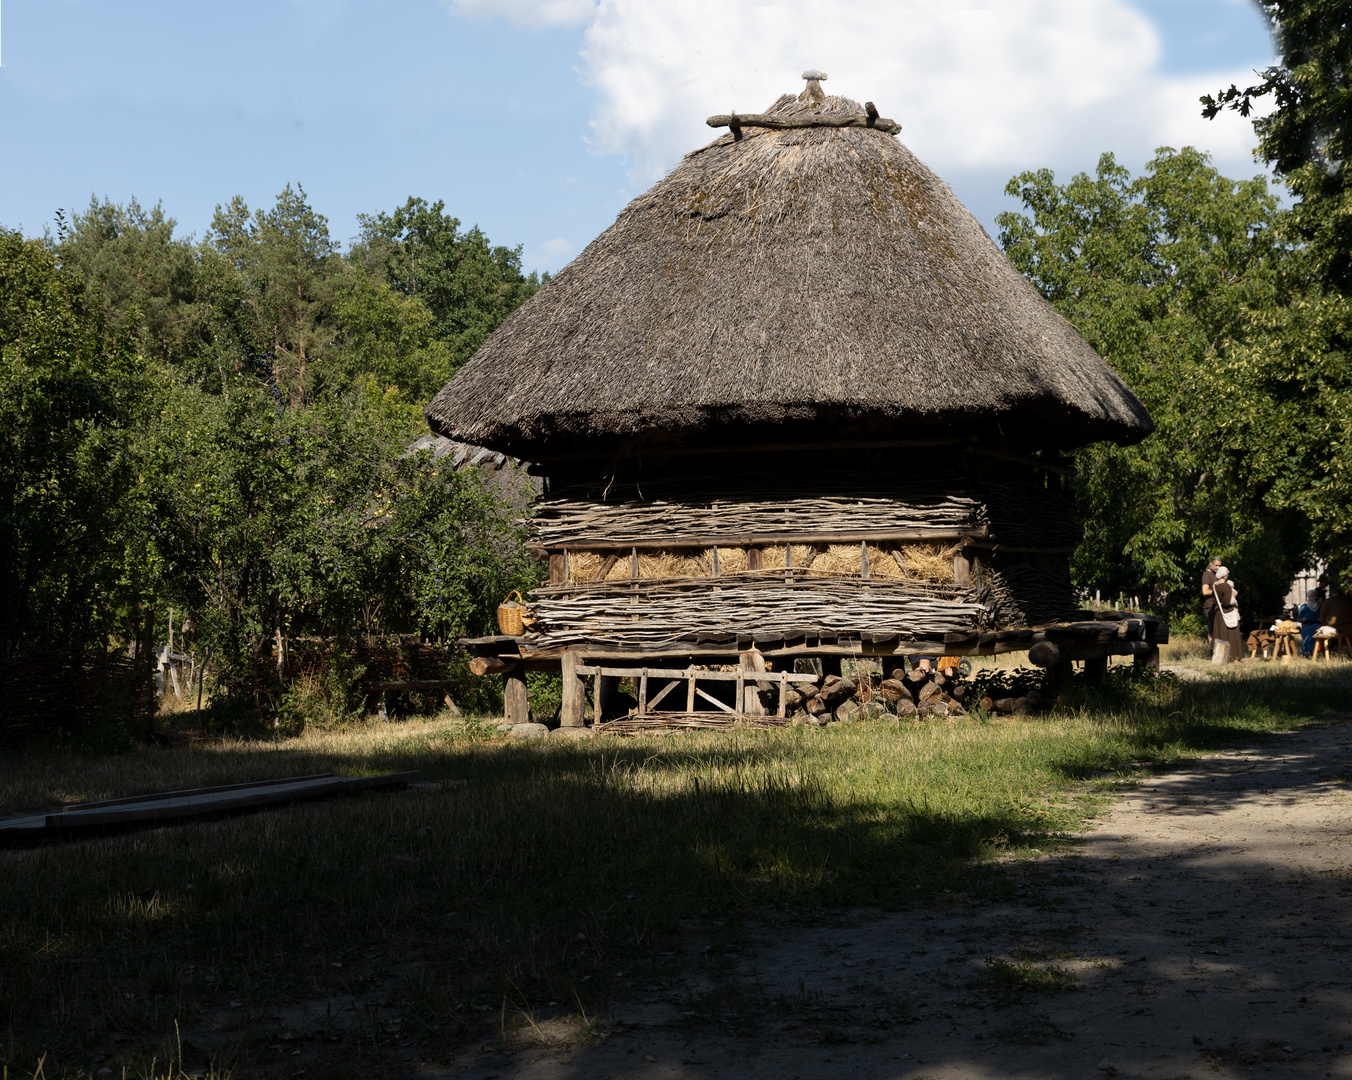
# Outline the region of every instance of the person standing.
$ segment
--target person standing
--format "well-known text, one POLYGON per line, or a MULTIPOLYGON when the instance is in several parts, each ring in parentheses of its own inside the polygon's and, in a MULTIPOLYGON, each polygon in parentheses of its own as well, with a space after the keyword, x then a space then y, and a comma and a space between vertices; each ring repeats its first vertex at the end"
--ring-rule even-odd
POLYGON ((1214 647, 1214 620, 1216 604, 1214 593, 1214 588, 1216 581, 1216 571, 1221 565, 1221 558, 1214 554, 1209 560, 1202 574, 1201 583, 1202 608, 1203 620, 1206 627, 1206 636, 1209 649, 1214 647))
POLYGON ((1215 605, 1213 626, 1215 642, 1223 641, 1228 645, 1230 662, 1237 663, 1243 659, 1243 644, 1240 632, 1240 617, 1236 588, 1230 580, 1228 568, 1220 566, 1216 569, 1213 590, 1215 605))
POLYGON ((1301 655, 1309 658, 1313 653, 1314 645, 1314 635, 1320 624, 1320 617, 1321 597, 1318 590, 1311 590, 1307 592, 1305 603, 1300 606, 1297 615, 1297 620, 1300 626, 1302 642, 1301 655))

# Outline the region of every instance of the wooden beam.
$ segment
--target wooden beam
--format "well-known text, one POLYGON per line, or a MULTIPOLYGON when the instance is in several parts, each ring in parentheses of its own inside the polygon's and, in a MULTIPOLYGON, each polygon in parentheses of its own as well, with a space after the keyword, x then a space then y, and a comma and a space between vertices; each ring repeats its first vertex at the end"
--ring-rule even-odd
POLYGON ((376 681, 363 683, 370 692, 398 691, 411 691, 444 689, 454 685, 454 680, 398 680, 376 681))
POLYGON ((479 676, 494 674, 506 673, 518 666, 519 662, 515 659, 490 656, 476 656, 469 661, 469 668, 472 673, 479 676))
POLYGON ((810 128, 848 128, 853 127, 873 129, 891 135, 897 135, 901 130, 901 125, 890 119, 865 115, 811 114, 792 116, 774 116, 763 114, 747 114, 741 115, 733 113, 710 116, 706 122, 709 127, 730 127, 734 132, 743 127, 757 127, 772 130, 784 130, 810 128))
POLYGON ((606 558, 601 567, 593 577, 592 581, 601 581, 605 579, 614 566, 618 559, 618 554, 612 553, 606 558))
POLYGON ((548 552, 550 584, 562 584, 566 582, 566 552, 548 552))

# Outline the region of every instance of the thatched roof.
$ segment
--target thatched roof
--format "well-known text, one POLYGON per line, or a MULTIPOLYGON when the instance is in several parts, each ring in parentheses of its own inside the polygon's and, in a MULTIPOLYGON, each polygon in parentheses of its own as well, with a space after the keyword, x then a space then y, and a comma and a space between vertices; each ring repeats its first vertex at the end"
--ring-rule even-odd
POLYGON ((627 206, 614 223, 498 329, 427 408, 431 427, 448 436, 538 459, 642 436, 706 440, 793 423, 799 436, 811 422, 815 439, 837 429, 856 437, 897 437, 960 425, 963 433, 1063 448, 1103 439, 1134 443, 1154 428, 1143 405, 1084 340, 1017 271, 948 187, 893 136, 866 126, 838 126, 844 116, 864 121, 865 110, 848 98, 823 96, 814 101, 782 96, 764 117, 807 118, 817 114, 834 126, 780 130, 742 126, 687 156, 669 175, 627 206))

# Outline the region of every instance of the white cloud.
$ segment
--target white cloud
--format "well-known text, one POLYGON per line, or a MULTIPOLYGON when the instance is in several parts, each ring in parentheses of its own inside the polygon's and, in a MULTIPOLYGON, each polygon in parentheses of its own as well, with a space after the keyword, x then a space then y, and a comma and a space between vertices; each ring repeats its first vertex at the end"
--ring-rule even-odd
POLYGON ((565 238, 557 237, 540 244, 524 253, 524 262, 529 269, 559 268, 568 262, 576 252, 574 245, 565 238))
POLYGON ((1177 77, 1159 72, 1160 42, 1151 21, 1127 0, 784 0, 498 0, 453 0, 457 10, 499 14, 529 24, 567 17, 585 21, 582 76, 600 96, 591 120, 593 148, 630 156, 630 181, 643 188, 676 164, 682 154, 715 137, 703 120, 712 113, 761 111, 783 92, 800 90, 799 72, 813 66, 829 72, 826 91, 876 103, 883 114, 903 124, 902 140, 939 172, 1092 164, 1101 150, 1113 150, 1124 163, 1141 162, 1157 145, 1195 145, 1212 151, 1218 165, 1234 174, 1253 172, 1251 126, 1232 117, 1211 122, 1201 119, 1198 95, 1249 77, 1247 69, 1177 77))
POLYGON ((443 0, 453 13, 472 18, 503 18, 515 25, 531 28, 581 25, 596 14, 597 0, 443 0))
POLYGON ((830 73, 827 91, 875 101, 882 113, 903 124, 902 139, 937 168, 1029 167, 1066 159, 1068 150, 1089 145, 1135 157, 1162 143, 1199 143, 1223 158, 1246 157, 1252 136, 1248 126, 1201 121, 1196 97, 1237 72, 1204 79, 1163 77, 1155 70, 1161 46, 1150 20, 1124 0, 992 0, 984 4, 898 3, 894 0, 854 0, 848 3, 788 0, 773 5, 723 0, 603 0, 585 35, 586 74, 603 98, 592 120, 596 149, 633 155, 632 180, 644 185, 672 166, 681 154, 713 136, 702 120, 713 112, 761 110, 784 91, 797 91, 799 71, 813 65, 830 73))

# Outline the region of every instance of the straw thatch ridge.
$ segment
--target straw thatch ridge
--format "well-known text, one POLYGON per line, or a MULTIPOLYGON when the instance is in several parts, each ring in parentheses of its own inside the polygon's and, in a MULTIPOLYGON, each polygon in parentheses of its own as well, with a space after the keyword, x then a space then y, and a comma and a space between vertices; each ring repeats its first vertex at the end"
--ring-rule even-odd
MULTIPOLYGON (((962 421, 966 431, 1066 448, 1101 439, 1134 443, 1154 429, 1146 409, 1100 357, 1018 272, 948 187, 893 137, 865 127, 731 132, 687 156, 673 172, 629 205, 612 225, 498 329, 427 408, 431 427, 445 435, 541 460, 570 448, 657 432, 682 437, 804 422, 873 436, 962 421)), ((768 112, 864 112, 853 100, 829 96, 820 107, 785 94, 768 112)))

